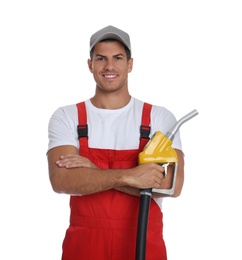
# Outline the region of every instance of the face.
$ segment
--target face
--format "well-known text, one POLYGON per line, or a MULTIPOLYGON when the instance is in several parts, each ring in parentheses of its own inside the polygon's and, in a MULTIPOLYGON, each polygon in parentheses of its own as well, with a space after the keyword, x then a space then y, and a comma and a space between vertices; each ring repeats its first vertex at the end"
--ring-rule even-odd
POLYGON ((110 42, 101 42, 96 44, 93 54, 92 60, 88 60, 89 69, 93 75, 97 86, 99 90, 107 92, 122 91, 123 89, 127 89, 128 73, 132 71, 133 59, 127 60, 127 57, 124 46, 121 43, 114 41, 110 42))

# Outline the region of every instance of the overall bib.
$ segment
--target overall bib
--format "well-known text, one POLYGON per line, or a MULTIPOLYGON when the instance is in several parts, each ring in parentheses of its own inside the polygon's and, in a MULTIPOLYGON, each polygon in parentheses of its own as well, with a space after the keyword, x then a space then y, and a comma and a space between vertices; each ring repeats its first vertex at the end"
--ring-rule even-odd
MULTIPOLYGON (((129 195, 112 189, 94 194, 82 196, 70 196, 70 225, 66 232, 65 238, 63 242, 63 249, 62 260, 135 260, 136 248, 136 240, 140 199, 139 197, 129 195)), ((137 166, 138 160, 138 155, 143 149, 148 140, 150 119, 150 113, 151 105, 145 103, 142 114, 140 146, 139 149, 129 150, 119 150, 88 148, 87 125, 85 102, 77 103, 78 110, 79 124, 78 128, 80 145, 80 155, 88 158, 99 167, 103 169, 125 169, 137 166)), ((159 207, 153 199, 151 199, 150 205, 147 235, 146 256, 146 260, 166 260, 166 250, 163 238, 163 230, 162 213, 159 207)))

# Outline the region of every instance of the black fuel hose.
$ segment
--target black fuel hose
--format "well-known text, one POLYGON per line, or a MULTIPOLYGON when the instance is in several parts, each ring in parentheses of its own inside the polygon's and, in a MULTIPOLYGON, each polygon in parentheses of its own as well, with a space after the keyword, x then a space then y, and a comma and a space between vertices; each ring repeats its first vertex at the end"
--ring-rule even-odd
POLYGON ((152 193, 152 188, 148 189, 141 190, 140 195, 140 206, 138 220, 138 225, 136 243, 136 260, 145 260, 146 256, 146 239, 147 235, 148 219, 150 204, 152 193))
MULTIPOLYGON (((140 206, 138 220, 138 225, 136 243, 136 260, 145 260, 146 256, 146 239, 147 235, 148 219, 150 204, 151 199, 152 195, 152 188, 147 189, 141 190, 140 195, 140 206)), ((189 113, 183 117, 178 121, 177 122, 170 132, 166 133, 166 137, 172 141, 173 140, 175 135, 179 129, 182 124, 198 114, 197 110, 194 109, 194 110, 189 113)))

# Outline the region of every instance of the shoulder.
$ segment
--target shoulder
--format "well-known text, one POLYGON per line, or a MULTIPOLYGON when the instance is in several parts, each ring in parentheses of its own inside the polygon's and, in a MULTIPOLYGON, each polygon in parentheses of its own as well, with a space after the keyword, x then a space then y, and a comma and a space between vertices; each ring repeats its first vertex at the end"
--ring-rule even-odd
MULTIPOLYGON (((170 110, 165 107, 154 105, 152 106, 151 117, 151 134, 153 135, 156 131, 160 131, 164 134, 166 134, 171 131, 171 130, 175 125, 177 122, 177 120, 175 116, 170 110)), ((182 145, 179 131, 178 131, 173 141, 173 145, 172 143, 173 148, 174 148, 178 149, 182 151, 182 145)))
POLYGON ((72 104, 72 105, 63 106, 56 109, 52 115, 49 121, 48 128, 48 132, 49 140, 48 149, 50 149, 57 146, 64 145, 72 145, 78 147, 77 134, 76 128, 78 123, 77 110, 76 104, 72 104))
POLYGON ((134 103, 134 107, 136 107, 140 109, 143 108, 144 103, 151 105, 151 113, 153 118, 159 117, 157 118, 164 120, 168 119, 174 121, 176 121, 176 119, 174 115, 170 110, 165 107, 153 104, 148 102, 142 101, 138 99, 133 97, 134 103))
POLYGON ((153 133, 157 131, 162 131, 160 132, 165 133, 167 132, 175 125, 177 121, 175 116, 174 115, 170 110, 163 106, 155 105, 153 103, 151 111, 151 128, 153 133))
POLYGON ((51 119, 55 119, 59 118, 61 119, 65 119, 69 118, 69 119, 73 118, 72 119, 76 117, 77 115, 77 109, 76 104, 70 104, 72 105, 68 105, 57 108, 53 113, 51 117, 51 119))
POLYGON ((156 116, 164 118, 162 119, 164 120, 169 120, 176 121, 176 119, 174 115, 170 110, 165 107, 160 106, 156 105, 152 105, 152 112, 153 116, 157 117, 156 116))
POLYGON ((76 104, 71 104, 73 105, 68 105, 57 108, 53 113, 50 118, 49 123, 49 127, 50 129, 54 128, 55 129, 71 128, 76 127, 78 119, 78 116, 76 104))
POLYGON ((55 111, 55 113, 70 114, 76 113, 77 109, 77 108, 76 104, 70 104, 72 105, 68 105, 60 107, 55 111))

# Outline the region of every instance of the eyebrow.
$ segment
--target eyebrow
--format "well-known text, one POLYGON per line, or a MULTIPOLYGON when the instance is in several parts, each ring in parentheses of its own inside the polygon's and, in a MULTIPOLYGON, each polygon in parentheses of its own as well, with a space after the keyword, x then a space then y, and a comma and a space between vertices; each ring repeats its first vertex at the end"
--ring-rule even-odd
MULTIPOLYGON (((124 54, 121 53, 113 55, 113 57, 123 56, 124 58, 124 54)), ((103 55, 97 53, 95 56, 98 57, 96 56, 101 57, 105 58, 107 56, 103 55)))

